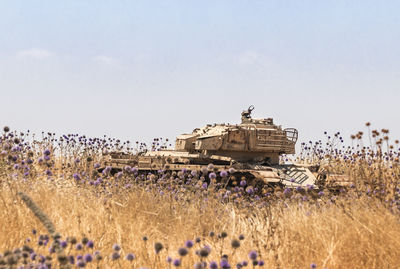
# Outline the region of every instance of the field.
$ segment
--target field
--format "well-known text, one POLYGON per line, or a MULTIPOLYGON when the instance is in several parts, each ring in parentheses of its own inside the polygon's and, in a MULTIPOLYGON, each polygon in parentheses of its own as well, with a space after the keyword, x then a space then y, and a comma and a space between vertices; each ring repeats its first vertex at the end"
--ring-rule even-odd
MULTIPOLYGON (((244 182, 238 183, 236 188, 203 183, 212 170, 210 165, 207 171, 183 171, 173 174, 163 171, 143 176, 133 167, 126 167, 122 172, 112 175, 108 169, 99 172, 104 152, 118 150, 133 151, 141 146, 109 138, 89 138, 77 135, 66 135, 58 137, 51 133, 44 133, 38 138, 28 133, 13 132, 5 128, 0 139, 0 214, 0 268, 237 268, 400 268, 400 174, 398 141, 390 142, 387 130, 359 132, 352 137, 353 147, 343 146, 339 132, 321 141, 303 144, 297 162, 318 163, 329 173, 340 173, 350 178, 352 185, 334 192, 327 189, 313 190, 313 186, 303 189, 279 189, 272 191, 256 192, 244 182), (368 146, 364 146, 363 140, 368 140, 368 146)), ((223 171, 228 178, 230 171, 223 171)))

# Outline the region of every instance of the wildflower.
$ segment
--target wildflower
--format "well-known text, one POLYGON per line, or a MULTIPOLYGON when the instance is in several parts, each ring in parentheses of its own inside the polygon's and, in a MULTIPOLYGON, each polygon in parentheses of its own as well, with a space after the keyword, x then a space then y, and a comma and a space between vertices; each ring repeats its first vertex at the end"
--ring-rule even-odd
POLYGON ((7 126, 6 125, 3 129, 4 132, 6 133, 10 131, 10 128, 7 126))
POLYGON ((37 254, 33 252, 33 253, 30 254, 30 258, 33 262, 36 258, 37 256, 37 254))
POLYGON ((314 263, 311 263, 310 267, 313 269, 316 269, 317 267, 318 266, 314 263))
POLYGON ((209 178, 211 179, 215 179, 216 178, 216 174, 213 172, 209 174, 209 178))
POLYGON ((114 251, 120 251, 121 249, 121 248, 118 244, 114 244, 112 248, 113 248, 114 251))
POLYGON ((83 258, 86 263, 88 263, 92 261, 93 259, 92 255, 90 254, 85 254, 83 258))
POLYGON ((250 251, 249 256, 250 259, 252 260, 256 260, 258 255, 256 251, 250 251))
POLYGON ((208 163, 207 169, 210 171, 214 170, 214 166, 211 162, 209 165, 208 163))
POLYGON ((129 261, 133 261, 135 259, 135 255, 131 253, 128 253, 125 258, 125 259, 129 261))
POLYGON ((218 265, 215 261, 212 261, 209 263, 210 269, 218 269, 218 265))
POLYGON ((253 194, 254 193, 254 189, 250 186, 246 188, 246 192, 249 194, 253 194))
POLYGON ((221 171, 220 174, 221 177, 227 177, 228 173, 225 171, 221 171))
POLYGON ((133 174, 137 174, 138 170, 136 167, 133 167, 131 170, 131 171, 133 174))
POLYGON ((240 247, 240 241, 236 239, 233 239, 231 242, 232 249, 233 247, 235 249, 240 247))
POLYGON ((188 253, 188 252, 187 248, 181 247, 183 248, 179 248, 178 250, 178 254, 183 257, 187 255, 188 253))
POLYGON ((319 196, 323 196, 325 194, 323 193, 325 192, 322 191, 318 192, 318 194, 319 196))
POLYGON ((245 238, 243 234, 242 234, 240 235, 239 236, 239 240, 244 240, 244 238, 245 238))
POLYGON ((243 187, 247 185, 247 184, 246 180, 242 180, 241 182, 240 180, 240 186, 243 187))
POLYGON ((92 240, 88 240, 88 243, 87 241, 86 245, 88 248, 93 248, 94 246, 94 242, 92 240))
POLYGON ((171 263, 172 261, 172 259, 169 255, 166 260, 168 262, 166 263, 171 263))
POLYGON ((173 265, 176 267, 179 267, 181 264, 181 260, 180 259, 176 259, 173 261, 173 265))
POLYGON ((81 180, 80 175, 76 173, 74 173, 73 176, 74 179, 78 181, 81 180))
POLYGON ((99 163, 95 163, 94 166, 95 170, 96 169, 100 168, 100 164, 99 163))
POLYGON ((185 242, 185 246, 188 248, 189 248, 193 247, 194 243, 192 242, 194 241, 188 240, 185 242))
POLYGON ((76 246, 76 250, 82 250, 83 249, 83 245, 80 243, 79 242, 76 246))
POLYGON ((220 266, 222 269, 227 269, 231 268, 231 267, 227 260, 223 259, 222 261, 221 259, 220 266))
POLYGON ((202 185, 202 187, 203 189, 207 189, 208 185, 207 182, 204 182, 202 185))
POLYGON ((111 166, 106 166, 104 170, 103 169, 103 174, 107 174, 111 172, 112 168, 111 166))
POLYGON ((113 260, 116 260, 120 258, 120 254, 117 252, 113 252, 111 256, 112 261, 113 260))
POLYGON ((163 249, 163 245, 161 243, 157 242, 154 244, 155 253, 157 254, 163 249))
POLYGON ((83 260, 79 260, 76 265, 81 268, 85 267, 86 265, 84 261, 83 260))
POLYGON ((208 248, 206 247, 202 247, 204 248, 200 249, 199 254, 199 256, 204 258, 208 256, 211 250, 208 248))
POLYGON ((207 167, 202 167, 201 170, 202 174, 204 174, 204 175, 208 173, 208 171, 207 167))
POLYGON ((62 248, 66 248, 67 246, 67 241, 62 241, 61 240, 60 245, 62 248))
POLYGON ((43 152, 44 155, 47 156, 51 154, 51 153, 49 149, 45 149, 43 152))
POLYGON ((262 266, 266 263, 262 260, 259 260, 258 263, 259 266, 262 266))

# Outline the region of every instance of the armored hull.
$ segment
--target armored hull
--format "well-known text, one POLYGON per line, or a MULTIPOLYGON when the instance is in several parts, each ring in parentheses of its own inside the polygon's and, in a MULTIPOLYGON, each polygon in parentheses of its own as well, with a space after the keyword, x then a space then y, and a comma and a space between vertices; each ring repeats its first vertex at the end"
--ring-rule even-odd
POLYGON ((164 170, 174 171, 191 170, 203 171, 212 164, 212 169, 208 169, 209 172, 229 171, 229 180, 233 183, 244 178, 255 185, 287 186, 294 187, 318 184, 316 168, 297 165, 280 163, 280 156, 284 154, 294 154, 298 133, 296 129, 292 128, 283 129, 273 123, 273 119, 269 118, 263 119, 253 119, 250 114, 254 108, 253 106, 242 112, 241 124, 215 124, 195 129, 189 134, 183 134, 177 137, 174 149, 142 152, 135 155, 131 155, 120 152, 111 153, 105 164, 111 166, 114 170, 123 169, 126 165, 137 167, 138 171, 146 172, 164 170))

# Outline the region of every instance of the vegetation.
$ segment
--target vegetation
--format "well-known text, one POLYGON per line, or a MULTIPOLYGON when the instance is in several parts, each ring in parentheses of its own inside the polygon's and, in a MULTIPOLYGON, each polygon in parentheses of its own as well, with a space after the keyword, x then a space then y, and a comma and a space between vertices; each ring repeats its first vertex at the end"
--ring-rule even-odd
MULTIPOLYGON (((124 142, 106 137, 93 139, 77 135, 65 135, 58 137, 51 133, 45 134, 39 139, 29 133, 12 132, 5 126, 0 142, 0 254, 0 268, 300 268, 397 268, 400 264, 400 179, 398 140, 391 144, 386 130, 366 132, 369 146, 363 146, 363 132, 352 136, 353 146, 345 147, 339 132, 326 140, 302 144, 302 150, 296 161, 321 165, 324 172, 346 175, 352 183, 338 190, 318 189, 314 186, 294 189, 256 189, 243 179, 232 178, 233 185, 225 186, 213 180, 216 175, 229 178, 232 171, 214 171, 212 164, 198 172, 185 170, 175 173, 160 171, 150 174, 139 174, 137 168, 128 166, 122 171, 112 175, 110 166, 100 172, 106 152, 117 150, 132 152, 143 149, 146 144, 124 142)), ((166 145, 158 138, 150 147, 157 149, 166 145)))

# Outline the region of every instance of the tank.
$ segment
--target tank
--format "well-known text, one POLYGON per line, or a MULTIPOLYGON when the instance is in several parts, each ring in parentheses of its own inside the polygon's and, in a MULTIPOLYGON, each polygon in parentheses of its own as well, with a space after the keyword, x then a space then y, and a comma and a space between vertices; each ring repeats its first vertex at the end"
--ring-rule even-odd
POLYGON ((298 131, 294 128, 284 128, 275 124, 272 118, 266 118, 256 119, 251 117, 255 106, 251 106, 241 113, 241 122, 237 124, 209 124, 204 127, 195 129, 190 133, 179 135, 175 142, 175 148, 141 152, 135 155, 131 155, 120 152, 111 153, 106 165, 110 165, 115 171, 127 165, 137 167, 138 171, 147 172, 163 170, 178 171, 184 169, 202 171, 208 166, 208 172, 229 171, 229 179, 234 183, 245 178, 252 185, 284 186, 293 187, 312 185, 319 185, 317 178, 317 167, 292 164, 285 164, 280 161, 282 155, 295 154, 295 147, 298 137, 298 131))

